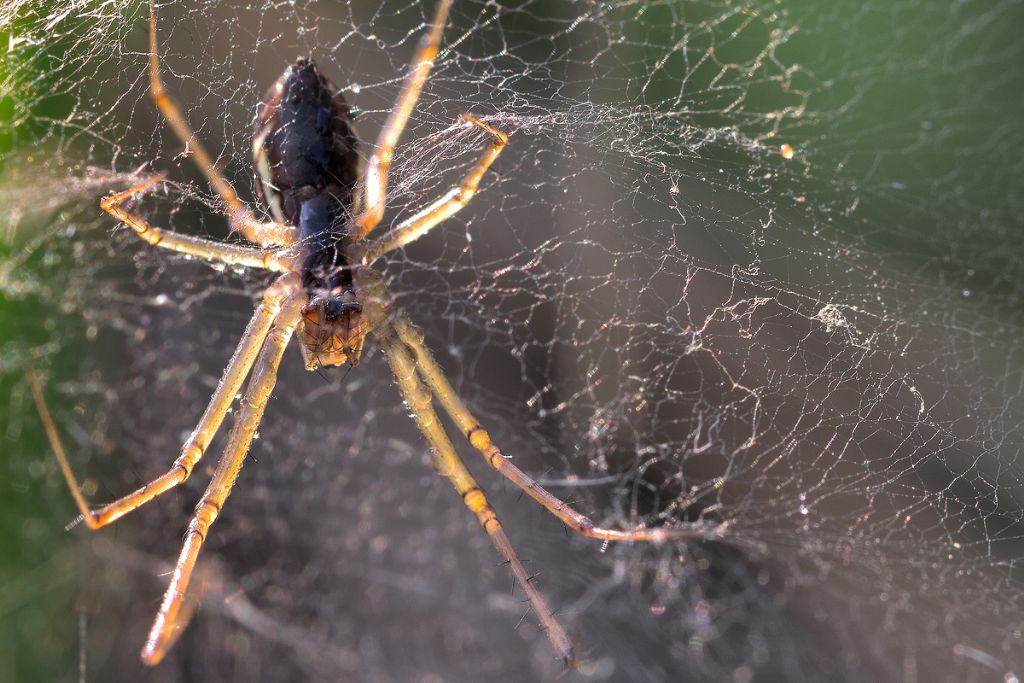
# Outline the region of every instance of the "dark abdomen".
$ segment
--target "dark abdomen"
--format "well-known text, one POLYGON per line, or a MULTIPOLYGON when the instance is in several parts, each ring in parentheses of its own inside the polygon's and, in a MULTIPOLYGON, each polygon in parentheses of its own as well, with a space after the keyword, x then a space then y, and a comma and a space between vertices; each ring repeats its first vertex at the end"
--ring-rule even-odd
POLYGON ((299 59, 269 90, 257 118, 254 142, 254 157, 259 174, 261 195, 276 220, 297 227, 306 256, 302 266, 303 281, 312 296, 351 286, 351 277, 343 253, 354 211, 360 160, 348 106, 311 60, 299 59))

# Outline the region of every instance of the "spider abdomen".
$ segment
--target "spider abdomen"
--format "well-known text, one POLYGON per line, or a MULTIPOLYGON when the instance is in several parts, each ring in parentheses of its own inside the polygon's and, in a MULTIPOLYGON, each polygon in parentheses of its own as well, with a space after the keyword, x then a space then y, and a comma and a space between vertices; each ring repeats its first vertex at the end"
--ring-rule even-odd
POLYGON ((351 124, 351 114, 342 96, 310 59, 298 59, 269 90, 259 111, 255 125, 253 151, 261 195, 277 221, 303 229, 301 237, 308 240, 323 231, 343 232, 355 209, 355 193, 360 167, 357 138, 351 124), (336 204, 330 215, 331 222, 302 225, 302 207, 305 202, 317 195, 336 204))

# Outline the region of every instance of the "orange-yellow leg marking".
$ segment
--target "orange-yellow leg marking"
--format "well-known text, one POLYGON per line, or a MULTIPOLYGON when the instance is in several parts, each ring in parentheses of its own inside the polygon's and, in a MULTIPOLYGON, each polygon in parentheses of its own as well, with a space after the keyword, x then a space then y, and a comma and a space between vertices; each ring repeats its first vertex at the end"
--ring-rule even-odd
MULTIPOLYGON (((415 357, 416 366, 422 378, 446 411, 475 449, 482 453, 488 464, 507 478, 564 523, 584 536, 603 540, 661 542, 675 539, 705 538, 716 532, 704 526, 641 528, 619 530, 597 526, 588 518, 549 492, 512 463, 491 440, 487 433, 458 396, 422 339, 422 333, 399 313, 393 317, 392 323, 401 340, 415 357)), ((384 301, 389 301, 390 297, 380 279, 369 277, 365 286, 368 292, 384 301)))
MULTIPOLYGON (((423 236, 435 226, 452 216, 467 205, 477 191, 481 179, 508 142, 508 136, 501 131, 467 114, 463 114, 463 118, 491 134, 492 140, 481 157, 459 185, 454 187, 441 197, 413 216, 402 222, 393 230, 379 240, 366 245, 363 255, 355 254, 362 263, 369 264, 377 258, 403 246, 423 236)), ((355 250, 363 249, 363 244, 356 244, 355 250)))
POLYGON ((433 61, 437 54, 448 13, 453 0, 440 0, 430 31, 421 38, 421 44, 414 57, 412 66, 406 78, 398 100, 385 123, 377 139, 375 151, 367 163, 363 184, 364 212, 358 216, 352 233, 354 240, 358 241, 367 235, 380 221, 384 213, 388 176, 396 144, 418 99, 424 83, 433 65, 433 61))
POLYGON ((190 579, 207 532, 222 508, 239 474, 275 383, 278 369, 283 353, 301 316, 302 296, 293 295, 286 300, 276 318, 258 359, 244 396, 241 400, 239 413, 210 483, 196 508, 196 513, 189 525, 184 544, 159 610, 141 654, 143 661, 150 666, 159 663, 186 624, 188 612, 182 612, 190 579))
POLYGON ((529 601, 555 651, 568 667, 575 663, 574 649, 568 636, 555 618, 545 598, 535 587, 483 493, 457 454, 445 430, 438 420, 431 403, 431 394, 418 378, 413 357, 396 335, 389 322, 371 311, 374 333, 380 341, 401 393, 420 430, 431 448, 435 470, 449 479, 467 507, 473 512, 503 558, 510 571, 529 601))
POLYGON ((151 245, 211 261, 281 272, 291 271, 294 255, 275 250, 254 248, 220 243, 153 227, 148 221, 122 207, 122 203, 134 196, 145 192, 164 180, 163 175, 155 175, 128 189, 105 198, 99 203, 102 209, 127 225, 142 239, 151 245))
POLYGON ((285 298, 299 289, 299 278, 293 274, 286 274, 269 287, 243 334, 218 386, 196 428, 183 445, 181 453, 167 472, 134 492, 101 508, 84 513, 84 521, 90 528, 97 529, 110 523, 187 480, 217 431, 241 387, 265 341, 272 322, 279 313, 285 298))
POLYGON ((149 35, 150 53, 150 94, 156 105, 191 155, 197 166, 223 201, 232 227, 242 233, 245 238, 262 246, 290 245, 296 241, 294 228, 283 224, 258 222, 245 204, 239 199, 236 191, 216 167, 211 157, 196 136, 182 113, 165 89, 160 74, 154 0, 150 0, 149 35))

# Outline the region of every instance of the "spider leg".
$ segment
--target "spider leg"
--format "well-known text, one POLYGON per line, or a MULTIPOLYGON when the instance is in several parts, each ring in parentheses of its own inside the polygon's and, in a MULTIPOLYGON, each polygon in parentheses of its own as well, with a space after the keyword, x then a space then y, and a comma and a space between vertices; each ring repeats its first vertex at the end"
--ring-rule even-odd
POLYGON ((239 474, 275 383, 278 369, 283 353, 301 316, 301 297, 293 294, 284 303, 274 322, 260 353, 244 396, 240 402, 240 411, 230 433, 225 450, 218 463, 210 483, 196 508, 196 512, 189 525, 181 552, 159 610, 141 654, 143 661, 150 666, 159 663, 184 627, 188 612, 183 613, 188 585, 200 551, 208 530, 220 512, 239 474))
POLYGON ((150 94, 159 110, 191 155, 196 164, 225 204, 232 228, 238 230, 247 239, 264 247, 278 245, 288 246, 296 241, 294 228, 273 222, 263 223, 257 220, 247 206, 239 199, 236 191, 217 168, 214 162, 191 128, 185 117, 167 92, 160 76, 154 0, 150 0, 149 36, 150 56, 150 94))
POLYGON ((375 323, 374 332, 381 344, 400 391, 421 432, 431 447, 434 465, 438 473, 448 478, 468 508, 474 513, 528 599, 553 647, 567 666, 574 666, 575 658, 572 642, 554 616, 544 597, 535 587, 483 493, 457 454, 444 428, 439 421, 431 403, 431 394, 417 377, 415 360, 408 349, 397 337, 394 330, 386 320, 377 319, 375 323))
POLYGON ((433 61, 438 51, 448 12, 453 0, 440 0, 429 32, 423 36, 398 99, 378 137, 375 151, 367 163, 363 187, 365 206, 364 212, 357 218, 352 233, 353 241, 361 240, 380 222, 384 211, 388 174, 396 144, 419 97, 423 85, 433 65, 433 61))
MULTIPOLYGON (((463 118, 491 134, 491 142, 481 157, 459 185, 455 186, 444 195, 413 216, 402 222, 386 235, 366 246, 366 250, 361 258, 364 264, 370 263, 380 256, 397 249, 421 237, 438 224, 452 216, 465 206, 477 191, 481 179, 508 142, 507 134, 467 114, 463 114, 463 118)), ((360 245, 356 249, 364 248, 360 245)))
POLYGON ((59 466, 70 491, 79 510, 91 528, 98 528, 89 523, 89 508, 75 477, 59 437, 56 426, 46 404, 41 383, 35 370, 31 365, 26 363, 24 371, 34 402, 48 440, 57 458, 59 466))
POLYGON ((215 242, 154 227, 145 219, 123 208, 122 204, 132 196, 146 191, 163 180, 163 175, 156 175, 126 190, 107 197, 101 201, 100 208, 132 228, 136 235, 151 245, 217 262, 282 272, 290 271, 294 257, 279 250, 253 248, 215 242))
MULTIPOLYGON (((540 484, 517 467, 505 456, 456 393, 424 342, 420 331, 401 312, 392 315, 389 325, 394 328, 404 346, 413 355, 415 366, 423 380, 473 447, 483 455, 486 462, 564 523, 585 537, 611 541, 642 541, 658 543, 671 540, 693 538, 707 538, 718 531, 705 525, 690 525, 677 527, 637 528, 621 530, 597 526, 587 517, 543 488, 540 484)), ((361 285, 372 300, 386 303, 392 300, 384 284, 368 267, 357 271, 361 285)))
POLYGON ((285 297, 298 290, 299 284, 295 275, 287 273, 269 287, 243 334, 218 386, 197 426, 183 445, 181 453, 167 472, 128 495, 95 510, 90 510, 80 491, 80 487, 71 469, 66 455, 61 445, 34 372, 26 371, 35 401, 52 448, 57 456, 59 465, 86 526, 94 530, 105 526, 187 480, 217 431, 266 339, 272 322, 280 311, 285 297))

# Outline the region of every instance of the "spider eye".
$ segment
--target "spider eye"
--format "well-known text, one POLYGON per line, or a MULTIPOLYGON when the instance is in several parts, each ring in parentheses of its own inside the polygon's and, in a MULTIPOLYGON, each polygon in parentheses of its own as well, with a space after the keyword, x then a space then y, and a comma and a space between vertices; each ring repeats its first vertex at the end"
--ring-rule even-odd
POLYGON ((342 302, 338 299, 329 299, 324 306, 324 314, 327 320, 328 321, 332 321, 341 316, 345 308, 342 302))

